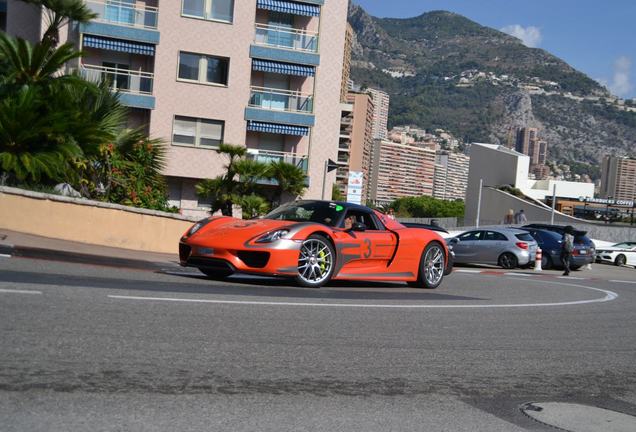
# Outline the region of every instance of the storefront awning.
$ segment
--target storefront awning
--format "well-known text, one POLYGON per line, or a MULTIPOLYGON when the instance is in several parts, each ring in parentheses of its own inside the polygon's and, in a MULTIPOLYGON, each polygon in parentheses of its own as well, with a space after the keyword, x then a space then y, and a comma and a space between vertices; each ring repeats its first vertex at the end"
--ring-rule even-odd
POLYGON ((155 54, 155 49, 154 45, 124 40, 107 38, 93 35, 84 35, 83 42, 83 46, 93 48, 136 54, 154 56, 155 54))
POLYGON ((319 6, 283 0, 257 0, 257 9, 264 9, 284 13, 307 16, 320 16, 320 8, 319 6))
POLYGON ((297 136, 304 136, 309 135, 309 127, 289 125, 262 122, 252 121, 248 121, 247 128, 248 131, 261 132, 276 134, 290 135, 297 136))
POLYGON ((288 75, 303 76, 307 77, 311 76, 315 76, 315 67, 312 66, 298 65, 267 60, 253 59, 252 64, 252 70, 258 71, 288 75))

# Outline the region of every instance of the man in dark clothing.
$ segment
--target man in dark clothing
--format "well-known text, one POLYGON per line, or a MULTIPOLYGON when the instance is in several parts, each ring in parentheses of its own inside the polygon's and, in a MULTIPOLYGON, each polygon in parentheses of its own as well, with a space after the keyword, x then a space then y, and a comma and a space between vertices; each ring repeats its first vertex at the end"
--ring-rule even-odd
POLYGON ((565 227, 563 237, 562 237, 560 258, 564 268, 563 276, 568 276, 570 272, 570 261, 574 247, 574 235, 573 237, 574 228, 569 225, 565 227))

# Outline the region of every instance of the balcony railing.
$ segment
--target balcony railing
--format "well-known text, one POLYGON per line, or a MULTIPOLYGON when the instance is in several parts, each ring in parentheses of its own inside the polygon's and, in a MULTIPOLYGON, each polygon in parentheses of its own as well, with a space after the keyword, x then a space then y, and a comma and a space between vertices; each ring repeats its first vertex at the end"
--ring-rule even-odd
POLYGON ((158 21, 158 8, 150 6, 138 6, 134 0, 127 1, 125 0, 87 0, 86 3, 89 8, 99 16, 94 21, 104 22, 131 27, 157 29, 158 21))
POLYGON ((256 30, 255 43, 259 45, 263 45, 286 49, 315 53, 318 53, 318 33, 314 32, 309 32, 285 27, 281 27, 262 24, 256 24, 256 30))
POLYGON ((277 151, 254 149, 248 149, 247 154, 248 158, 265 163, 269 163, 283 161, 297 166, 307 172, 307 166, 308 156, 295 153, 281 152, 277 151))
POLYGON ((258 87, 252 87, 250 97, 249 106, 254 107, 271 110, 306 113, 313 113, 313 95, 286 90, 258 87))
POLYGON ((116 68, 82 64, 80 67, 80 72, 83 77, 91 81, 108 80, 112 90, 122 92, 135 94, 150 95, 152 94, 154 74, 147 72, 134 71, 116 68))

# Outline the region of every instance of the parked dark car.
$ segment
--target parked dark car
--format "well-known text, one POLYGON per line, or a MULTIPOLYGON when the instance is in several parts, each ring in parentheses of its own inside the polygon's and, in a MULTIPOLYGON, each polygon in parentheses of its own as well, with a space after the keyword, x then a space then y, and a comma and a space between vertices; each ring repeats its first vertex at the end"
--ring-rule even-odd
MULTIPOLYGON (((560 258, 561 246, 562 238, 566 227, 560 225, 538 224, 530 224, 520 228, 529 232, 537 242, 543 253, 542 264, 542 268, 546 269, 553 268, 562 269, 560 258)), ((576 270, 587 264, 591 264, 595 260, 596 250, 595 246, 592 240, 586 235, 586 231, 574 230, 574 248, 570 262, 572 270, 576 270)))

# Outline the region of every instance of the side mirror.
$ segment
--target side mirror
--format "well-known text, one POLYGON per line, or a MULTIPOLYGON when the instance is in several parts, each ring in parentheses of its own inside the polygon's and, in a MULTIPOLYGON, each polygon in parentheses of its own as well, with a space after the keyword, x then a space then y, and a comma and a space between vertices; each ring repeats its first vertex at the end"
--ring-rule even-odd
POLYGON ((358 232, 362 232, 366 231, 367 228, 365 224, 360 222, 354 222, 350 230, 353 231, 358 232))

